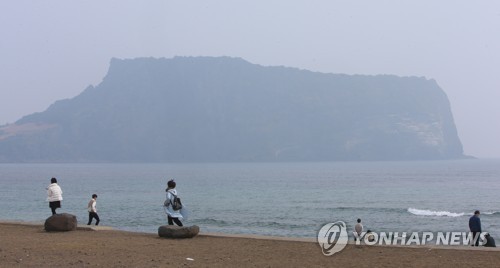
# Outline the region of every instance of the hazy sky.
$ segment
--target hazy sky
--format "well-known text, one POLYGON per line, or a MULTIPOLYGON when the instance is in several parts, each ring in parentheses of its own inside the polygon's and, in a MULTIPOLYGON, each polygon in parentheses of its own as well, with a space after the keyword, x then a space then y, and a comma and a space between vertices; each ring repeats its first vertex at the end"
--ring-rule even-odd
POLYGON ((14 122, 25 115, 43 111, 56 100, 75 97, 89 85, 98 85, 106 73, 111 58, 194 56, 230 56, 243 58, 253 63, 264 65, 281 65, 324 72, 355 74, 393 74, 403 76, 422 76, 435 79, 448 95, 460 137, 466 154, 482 157, 500 157, 500 17, 500 1, 440 0, 377 1, 293 0, 241 1, 235 0, 201 1, 123 1, 84 0, 80 1, 32 1, 0 1, 0 125, 14 122))

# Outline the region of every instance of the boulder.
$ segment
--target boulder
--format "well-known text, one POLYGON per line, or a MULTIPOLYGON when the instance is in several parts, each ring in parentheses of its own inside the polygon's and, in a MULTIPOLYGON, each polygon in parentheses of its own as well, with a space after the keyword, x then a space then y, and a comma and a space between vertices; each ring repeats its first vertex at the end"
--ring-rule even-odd
POLYGON ((191 226, 183 226, 183 227, 172 225, 163 225, 158 228, 158 234, 160 237, 171 238, 191 238, 195 236, 199 233, 199 227, 195 225, 191 226))
POLYGON ((53 215, 46 219, 44 226, 46 231, 50 232, 55 231, 72 231, 76 229, 77 225, 77 219, 75 215, 70 214, 66 213, 61 213, 63 214, 57 214, 53 215))

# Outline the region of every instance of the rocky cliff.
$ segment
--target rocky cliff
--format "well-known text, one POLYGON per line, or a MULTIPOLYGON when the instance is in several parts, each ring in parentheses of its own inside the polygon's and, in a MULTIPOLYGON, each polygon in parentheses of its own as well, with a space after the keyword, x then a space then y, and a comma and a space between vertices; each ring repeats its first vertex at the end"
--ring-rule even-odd
POLYGON ((57 101, 44 112, 28 115, 14 123, 0 127, 0 162, 170 162, 267 161, 406 160, 463 158, 463 153, 447 97, 435 81, 416 77, 401 77, 386 75, 375 76, 328 74, 283 67, 266 67, 249 63, 241 59, 224 57, 177 57, 170 59, 143 58, 124 60, 112 59, 108 73, 97 87, 90 86, 75 98, 57 101))

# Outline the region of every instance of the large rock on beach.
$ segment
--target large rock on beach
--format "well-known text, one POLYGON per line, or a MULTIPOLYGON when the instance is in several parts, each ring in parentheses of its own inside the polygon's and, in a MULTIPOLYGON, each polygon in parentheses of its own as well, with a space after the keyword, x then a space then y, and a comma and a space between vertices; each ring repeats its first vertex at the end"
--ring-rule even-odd
POLYGON ((46 231, 51 232, 56 231, 71 231, 76 230, 77 224, 77 217, 74 215, 66 213, 61 213, 63 214, 57 214, 53 215, 46 219, 44 226, 46 231))
POLYGON ((163 225, 158 228, 158 234, 160 237, 171 238, 191 238, 195 236, 199 233, 199 228, 197 225, 189 226, 183 226, 183 227, 171 225, 163 225))

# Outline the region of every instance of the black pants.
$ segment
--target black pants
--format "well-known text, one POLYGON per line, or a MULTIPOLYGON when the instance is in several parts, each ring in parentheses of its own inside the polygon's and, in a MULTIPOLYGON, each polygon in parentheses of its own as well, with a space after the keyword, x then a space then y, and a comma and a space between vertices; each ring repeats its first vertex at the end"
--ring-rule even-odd
POLYGON ((478 246, 479 244, 479 237, 481 232, 472 232, 473 244, 472 246, 478 246), (474 239, 476 239, 475 242, 474 244, 474 239))
POLYGON ((178 226, 183 226, 182 222, 177 218, 175 218, 168 216, 168 223, 169 225, 173 225, 174 221, 178 226))
POLYGON ((87 225, 90 225, 94 217, 96 220, 96 225, 95 223, 96 227, 99 223, 100 221, 98 214, 95 212, 89 212, 89 220, 87 225))
POLYGON ((57 214, 56 213, 56 209, 61 207, 61 202, 59 201, 51 201, 53 202, 49 202, 49 207, 51 208, 52 214, 53 215, 57 214))

